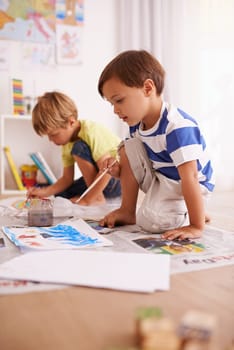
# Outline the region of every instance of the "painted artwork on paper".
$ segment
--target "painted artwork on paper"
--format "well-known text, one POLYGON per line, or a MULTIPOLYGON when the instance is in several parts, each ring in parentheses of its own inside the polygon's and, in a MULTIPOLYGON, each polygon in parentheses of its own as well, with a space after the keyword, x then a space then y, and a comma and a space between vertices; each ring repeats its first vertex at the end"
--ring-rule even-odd
POLYGON ((84 0, 57 0, 56 5, 56 59, 58 64, 77 64, 81 62, 81 55, 82 39, 84 19, 84 0))
POLYGON ((32 43, 24 43, 22 46, 21 50, 22 50, 21 54, 22 62, 23 67, 28 69, 38 67, 54 66, 55 62, 55 49, 54 45, 50 44, 32 43))
POLYGON ((54 226, 46 227, 31 227, 3 226, 2 229, 8 238, 17 246, 21 248, 28 248, 40 250, 59 249, 72 249, 93 246, 109 246, 113 243, 101 235, 93 229, 81 219, 77 220, 67 220, 67 221, 54 226))
POLYGON ((56 51, 57 63, 62 64, 76 64, 81 63, 81 36, 82 32, 81 28, 76 27, 67 25, 59 25, 61 26, 57 26, 56 37, 56 51))
POLYGON ((56 0, 56 24, 59 25, 61 24, 64 25, 83 26, 84 22, 84 0, 56 0))

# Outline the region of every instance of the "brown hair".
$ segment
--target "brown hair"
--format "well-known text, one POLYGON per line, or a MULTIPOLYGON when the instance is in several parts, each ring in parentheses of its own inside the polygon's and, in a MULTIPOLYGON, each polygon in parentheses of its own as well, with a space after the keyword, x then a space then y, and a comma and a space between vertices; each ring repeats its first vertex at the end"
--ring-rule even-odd
POLYGON ((159 95, 162 93, 164 86, 165 71, 157 59, 148 52, 144 50, 130 50, 121 53, 112 60, 104 69, 99 79, 98 86, 98 91, 103 98, 103 86, 106 81, 114 77, 118 78, 122 82, 126 85, 130 87, 142 87, 146 79, 152 79, 156 87, 157 93, 159 95))
POLYGON ((55 92, 47 92, 42 96, 38 98, 38 101, 34 108, 32 112, 32 121, 33 127, 37 134, 41 136, 47 134, 48 130, 60 128, 65 128, 68 122, 69 117, 73 116, 76 120, 78 117, 78 111, 74 102, 69 97, 62 93, 54 91, 55 92))

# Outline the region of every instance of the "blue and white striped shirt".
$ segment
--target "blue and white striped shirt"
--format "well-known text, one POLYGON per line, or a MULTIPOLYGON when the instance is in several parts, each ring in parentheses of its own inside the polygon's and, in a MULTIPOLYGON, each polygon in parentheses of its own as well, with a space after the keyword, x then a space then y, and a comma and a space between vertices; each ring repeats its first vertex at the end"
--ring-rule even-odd
POLYGON ((164 102, 162 107, 160 119, 157 122, 150 130, 143 130, 141 123, 138 124, 129 128, 130 136, 140 138, 144 145, 149 158, 152 162, 153 169, 159 172, 165 176, 176 181, 180 181, 180 179, 177 167, 182 164, 189 161, 196 160, 197 162, 199 184, 203 185, 211 192, 214 188, 213 170, 210 159, 208 158, 205 141, 195 120, 181 110, 169 104, 164 102))

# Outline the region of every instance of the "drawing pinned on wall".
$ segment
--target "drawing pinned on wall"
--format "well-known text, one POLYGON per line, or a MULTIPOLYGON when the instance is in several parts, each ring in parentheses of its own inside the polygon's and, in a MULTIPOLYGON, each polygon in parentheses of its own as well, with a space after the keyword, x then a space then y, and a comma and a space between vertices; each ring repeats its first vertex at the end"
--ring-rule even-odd
POLYGON ((76 64, 81 63, 82 57, 81 59, 82 36, 83 32, 84 14, 84 5, 83 0, 57 0, 56 5, 56 60, 58 64, 76 64))
POLYGON ((61 26, 57 26, 56 37, 56 59, 58 64, 76 64, 81 63, 81 37, 80 28, 78 28, 73 26, 63 25, 59 25, 61 26))
POLYGON ((84 20, 84 0, 56 0, 56 23, 57 25, 61 24, 66 25, 83 26, 84 20))
POLYGON ((47 67, 47 66, 51 67, 55 65, 55 49, 54 45, 49 44, 31 43, 23 43, 21 50, 21 53, 22 67, 27 69, 35 69, 36 67, 40 68, 47 67))

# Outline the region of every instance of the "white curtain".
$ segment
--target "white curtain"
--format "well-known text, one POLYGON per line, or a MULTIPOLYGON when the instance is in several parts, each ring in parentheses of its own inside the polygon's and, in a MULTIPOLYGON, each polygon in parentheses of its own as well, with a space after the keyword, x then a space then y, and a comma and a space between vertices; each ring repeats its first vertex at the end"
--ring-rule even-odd
POLYGON ((146 49, 155 55, 166 69, 166 84, 164 94, 164 98, 183 109, 198 121, 205 136, 216 173, 216 190, 234 190, 234 163, 232 153, 234 146, 234 19, 234 0, 117 0, 119 11, 119 51, 131 49, 146 49))

